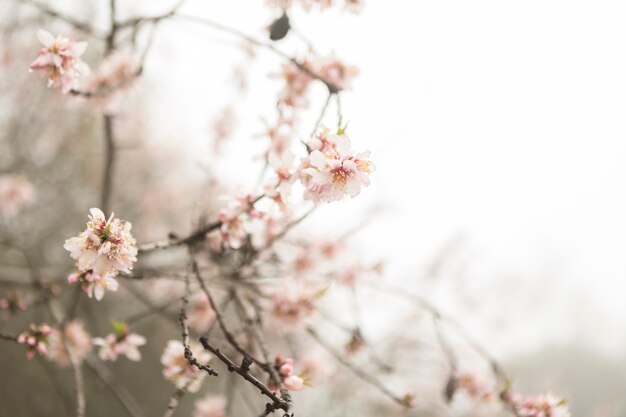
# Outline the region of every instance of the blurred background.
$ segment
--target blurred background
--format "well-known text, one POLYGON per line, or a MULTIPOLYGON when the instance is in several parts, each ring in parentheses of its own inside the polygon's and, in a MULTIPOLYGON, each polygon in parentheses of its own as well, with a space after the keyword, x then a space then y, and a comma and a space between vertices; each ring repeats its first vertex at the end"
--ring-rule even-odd
MULTIPOLYGON (((353 142, 371 151, 378 170, 359 198, 323 208, 302 227, 329 233, 357 229, 350 240, 364 259, 385 259, 387 279, 425 296, 441 310, 461 321, 508 369, 521 388, 534 391, 553 390, 569 398, 574 416, 626 416, 624 393, 626 385, 626 199, 623 194, 626 171, 626 56, 624 52, 626 4, 619 1, 530 0, 525 2, 368 0, 360 14, 295 10, 289 15, 297 32, 276 44, 286 52, 302 51, 303 39, 310 40, 318 52, 333 53, 360 69, 352 89, 342 96, 342 107, 353 142)), ((235 38, 186 22, 164 21, 158 30, 140 82, 120 112, 120 151, 113 206, 136 225, 135 235, 140 242, 163 238, 170 230, 190 230, 204 206, 215 198, 211 177, 232 186, 253 187, 261 165, 249 162, 264 149, 259 137, 273 116, 272 104, 279 87, 277 57, 259 50, 251 61, 243 44, 235 38), (233 138, 221 143, 218 159, 212 125, 227 106, 237 120, 233 138), (238 88, 242 71, 248 87, 243 95, 238 88)), ((35 33, 43 25, 55 34, 68 27, 40 15, 35 8, 14 0, 0 2, 2 73, 0 77, 0 169, 5 173, 17 168, 34 182, 38 199, 22 221, 3 223, 3 235, 26 247, 48 240, 39 257, 60 271, 71 266, 58 242, 82 228, 87 207, 97 203, 101 149, 98 115, 77 99, 58 104, 58 96, 26 69, 38 48, 35 33)), ((281 14, 260 0, 188 1, 181 7, 184 14, 208 17, 262 38, 269 23, 281 14)), ((49 6, 106 28, 106 2, 54 1, 49 6)), ((151 15, 170 10, 173 1, 120 1, 120 16, 151 15)), ((0 415, 17 416, 2 409, 9 395, 12 376, 0 384, 0 415)), ((370 321, 374 333, 390 324, 373 310, 370 321)), ((321 107, 325 98, 322 86, 313 91, 311 108, 321 107)), ((22 356, 17 347, 0 345, 3 358, 22 356)), ((95 68, 99 55, 91 48, 84 59, 95 68)), ((6 276, 20 273, 9 260, 2 268, 6 276)), ((6 359, 0 365, 0 375, 15 375, 6 359)), ((302 126, 313 126, 318 112, 307 113, 302 126)), ((145 369, 146 377, 159 379, 160 369, 145 369)), ((396 301, 389 299, 373 303, 383 309, 396 301)), ((20 256, 6 251, 4 261, 20 256)), ((23 388, 23 401, 34 395, 23 388)))

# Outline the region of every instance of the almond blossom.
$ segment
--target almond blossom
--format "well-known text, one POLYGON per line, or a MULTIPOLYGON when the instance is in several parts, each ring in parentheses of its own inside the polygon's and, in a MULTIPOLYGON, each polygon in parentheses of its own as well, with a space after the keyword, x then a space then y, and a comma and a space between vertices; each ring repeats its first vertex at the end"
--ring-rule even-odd
POLYGON ((214 321, 216 316, 215 312, 212 308, 208 299, 208 298, 204 292, 199 291, 194 294, 191 299, 187 314, 189 326, 200 333, 206 332, 214 321))
MULTIPOLYGON (((298 375, 294 374, 294 360, 291 358, 283 358, 282 354, 277 354, 275 358, 274 366, 276 369, 286 389, 290 391, 297 391, 303 389, 305 384, 305 381, 302 375, 298 375)), ((271 380, 269 384, 271 389, 277 390, 277 388, 271 380)))
POLYGON ((313 314, 316 310, 316 301, 324 292, 308 285, 299 283, 295 284, 290 282, 289 284, 277 288, 271 299, 271 311, 275 318, 285 325, 297 325, 302 324, 304 320, 313 314))
POLYGON ((227 401, 225 397, 221 395, 214 395, 210 394, 195 402, 193 417, 226 417, 226 409, 227 401))
POLYGON ((37 353, 44 355, 48 354, 49 336, 52 334, 53 330, 49 325, 45 324, 37 325, 31 324, 28 330, 20 334, 17 338, 18 343, 27 345, 27 351, 26 356, 28 360, 32 360, 37 353))
POLYGON ((138 65, 135 59, 128 55, 119 52, 115 52, 106 58, 98 70, 90 75, 85 82, 85 90, 93 95, 89 95, 89 103, 95 107, 104 111, 109 111, 115 107, 121 94, 133 88, 136 82, 138 71, 138 65))
MULTIPOLYGON (((298 108, 305 108, 309 105, 307 94, 310 84, 313 79, 308 73, 302 70, 299 66, 294 63, 283 64, 281 75, 284 82, 284 86, 281 92, 280 91, 278 102, 289 107, 298 108)), ((301 65, 307 65, 306 61, 301 65)))
POLYGON ((18 175, 4 175, 0 177, 0 217, 5 217, 9 218, 15 216, 34 201, 34 187, 25 177, 18 175))
MULTIPOLYGON (((369 174, 375 170, 375 166, 369 159, 369 151, 356 154, 352 152, 349 137, 341 130, 337 135, 328 135, 327 142, 322 142, 321 150, 313 150, 307 158, 303 160, 300 168, 302 181, 306 188, 304 198, 316 203, 337 201, 342 199, 347 194, 353 197, 359 194, 362 186, 370 185, 369 174)), ((321 142, 320 138, 316 139, 321 142)))
POLYGON ((64 248, 70 252, 70 256, 78 261, 76 265, 80 272, 90 272, 105 279, 116 276, 120 272, 129 273, 132 269, 137 253, 136 243, 130 232, 132 227, 131 223, 115 218, 113 214, 108 220, 100 209, 92 208, 86 230, 82 232, 76 237, 66 240, 64 248))
POLYGON ((510 399, 517 411, 517 415, 521 417, 570 417, 571 414, 567 406, 567 401, 564 399, 556 397, 549 393, 548 394, 544 394, 532 396, 522 399, 517 395, 513 394, 510 399))
POLYGON ((138 347, 145 345, 146 341, 145 337, 135 333, 131 333, 127 325, 124 323, 113 321, 114 333, 110 333, 104 338, 93 338, 93 344, 100 347, 98 355, 102 361, 116 361, 119 355, 125 355, 130 361, 141 361, 141 354, 138 347))
MULTIPOLYGON (((174 383, 177 388, 186 390, 193 393, 198 392, 204 379, 207 374, 201 371, 193 365, 191 365, 185 356, 185 348, 181 341, 177 340, 170 340, 167 344, 165 349, 161 357, 161 364, 164 366, 163 373, 166 379, 174 383)), ((211 360, 212 356, 197 343, 192 342, 190 345, 191 352, 198 362, 205 364, 211 360)))
POLYGON ((67 323, 62 331, 55 328, 50 335, 49 340, 49 352, 48 357, 60 365, 65 366, 70 364, 70 356, 68 350, 67 344, 78 361, 82 361, 92 349, 92 344, 90 334, 85 330, 83 322, 77 321, 72 321, 67 323))
POLYGON ((245 194, 229 199, 226 207, 219 211, 218 218, 221 222, 219 231, 222 239, 225 244, 233 249, 237 249, 242 246, 249 232, 247 223, 252 219, 261 217, 261 213, 254 208, 253 204, 255 197, 249 194, 245 194))
POLYGON ((352 79, 356 77, 359 72, 357 67, 346 64, 338 58, 333 56, 328 57, 323 57, 316 60, 313 65, 313 70, 327 82, 342 90, 350 88, 351 86, 352 79))
POLYGON ((45 46, 39 50, 37 58, 30 64, 30 70, 42 71, 48 76, 48 87, 60 88, 63 94, 66 94, 72 90, 78 88, 78 79, 82 76, 89 74, 89 67, 80 59, 87 47, 87 42, 77 42, 61 36, 56 37, 44 30, 39 30, 37 34, 38 39, 45 46))
POLYGON ((119 282, 112 276, 108 274, 103 275, 99 275, 89 271, 87 272, 76 272, 69 275, 67 280, 69 284, 79 283, 84 291, 88 296, 90 298, 94 298, 99 301, 103 298, 107 290, 115 292, 119 287, 119 282))
POLYGON ((21 291, 19 290, 15 290, 0 299, 0 310, 6 310, 13 313, 26 310, 28 306, 21 291))

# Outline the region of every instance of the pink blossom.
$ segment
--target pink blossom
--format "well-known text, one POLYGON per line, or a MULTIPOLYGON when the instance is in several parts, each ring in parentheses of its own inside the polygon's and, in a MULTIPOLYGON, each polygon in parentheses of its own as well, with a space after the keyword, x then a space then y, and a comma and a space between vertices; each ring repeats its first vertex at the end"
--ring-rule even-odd
POLYGON ((86 91, 93 94, 89 97, 89 102, 95 107, 104 111, 109 111, 117 106, 121 94, 133 88, 136 83, 138 69, 138 65, 135 59, 128 55, 117 52, 106 58, 98 70, 90 75, 87 79, 85 85, 86 91))
POLYGON ((358 75, 358 71, 357 67, 345 64, 339 59, 333 56, 328 57, 318 58, 313 65, 313 70, 327 82, 342 90, 350 88, 352 80, 358 75))
POLYGON ((347 194, 354 197, 360 193, 361 186, 366 186, 370 185, 369 174, 375 170, 375 166, 369 159, 369 152, 356 154, 352 152, 349 138, 343 132, 336 135, 329 135, 329 141, 322 146, 323 150, 313 150, 301 165, 301 180, 306 187, 305 199, 314 201, 315 203, 336 201, 340 200, 347 194))
POLYGON ((53 330, 49 325, 45 324, 37 325, 31 324, 28 330, 20 334, 17 338, 18 343, 27 345, 27 351, 26 355, 28 360, 32 360, 37 353, 44 355, 48 354, 49 338, 53 331, 53 330))
POLYGON ((34 187, 25 177, 17 175, 4 175, 0 177, 0 217, 5 217, 9 218, 15 216, 34 201, 34 187))
POLYGON ((38 30, 37 37, 44 46, 39 50, 37 58, 30 65, 31 70, 43 71, 48 76, 48 87, 59 87, 64 95, 72 90, 78 88, 78 78, 89 73, 89 68, 80 58, 87 48, 87 42, 76 42, 60 36, 55 37, 45 30, 38 30))
MULTIPOLYGON (((294 360, 291 358, 283 358, 282 354, 277 354, 275 358, 274 366, 277 371, 280 378, 286 389, 290 391, 297 391, 303 389, 306 382, 302 376, 294 374, 294 360)), ((270 388, 277 390, 277 388, 271 380, 269 383, 270 388)))
POLYGON ((316 310, 316 301, 320 293, 318 289, 305 284, 299 283, 296 284, 291 282, 276 289, 271 300, 271 311, 275 318, 288 325, 297 325, 302 324, 304 320, 313 314, 316 310))
POLYGON ((215 319, 215 314, 205 293, 200 291, 193 295, 190 301, 190 305, 187 313, 189 326, 200 333, 206 332, 215 319))
POLYGON ((78 261, 76 265, 80 272, 90 272, 105 279, 116 276, 120 272, 129 273, 132 269, 133 264, 136 260, 137 250, 135 241, 130 232, 132 227, 131 223, 113 217, 113 213, 107 221, 102 211, 96 208, 92 208, 86 230, 82 232, 76 237, 66 240, 64 248, 70 252, 70 256, 78 261))
POLYGON ((84 291, 88 296, 90 298, 94 298, 99 301, 103 298, 107 290, 115 292, 119 287, 119 283, 114 277, 109 274, 101 275, 96 274, 90 271, 85 272, 76 272, 69 275, 67 280, 69 284, 79 283, 84 291))
POLYGON ((539 395, 531 396, 524 399, 520 399, 513 395, 513 403, 517 410, 517 414, 521 417, 570 417, 571 415, 567 406, 567 401, 561 398, 558 398, 549 393, 539 395))
POLYGON ((92 349, 92 344, 90 334, 85 330, 83 322, 77 321, 71 321, 65 325, 64 330, 54 329, 49 338, 50 347, 48 357, 60 365, 65 366, 70 363, 70 358, 66 344, 67 343, 75 356, 81 362, 92 349))
POLYGON ((215 148, 219 150, 221 143, 232 137, 234 132, 237 120, 234 112, 232 108, 228 107, 223 109, 217 117, 213 120, 212 127, 213 138, 215 146, 215 148))
MULTIPOLYGON (((207 373, 201 371, 189 363, 185 356, 185 349, 181 341, 177 340, 170 340, 167 344, 165 349, 161 357, 161 364, 164 366, 163 373, 166 379, 172 381, 180 389, 185 389, 190 392, 198 392, 207 373)), ((211 360, 212 356, 198 344, 193 342, 189 345, 192 353, 198 362, 205 364, 211 360)))
POLYGON ((115 332, 107 335, 105 338, 93 338, 93 344, 100 347, 98 355, 102 361, 116 361, 119 355, 124 355, 131 361, 141 361, 141 353, 138 347, 145 345, 146 341, 145 337, 135 333, 130 333, 128 326, 126 324, 118 322, 113 322, 115 332))
MULTIPOLYGON (((314 79, 306 72, 293 63, 283 64, 281 76, 284 82, 283 90, 280 92, 278 102, 289 107, 298 108, 306 108, 309 104, 306 96, 311 82, 314 79)), ((301 65, 307 65, 306 61, 301 65)))
POLYGON ((225 397, 221 395, 212 395, 210 394, 195 402, 195 404, 193 417, 226 417, 226 408, 227 402, 225 397))
POLYGON ((25 311, 27 308, 27 304, 20 290, 16 290, 1 298, 0 299, 0 310, 7 310, 11 312, 25 311))
POLYGON ((253 218, 259 218, 260 212, 254 209, 253 202, 255 198, 252 195, 246 194, 229 199, 227 206, 220 211, 218 217, 221 222, 220 229, 220 234, 224 243, 233 249, 237 249, 242 246, 249 232, 248 227, 248 222, 253 218))

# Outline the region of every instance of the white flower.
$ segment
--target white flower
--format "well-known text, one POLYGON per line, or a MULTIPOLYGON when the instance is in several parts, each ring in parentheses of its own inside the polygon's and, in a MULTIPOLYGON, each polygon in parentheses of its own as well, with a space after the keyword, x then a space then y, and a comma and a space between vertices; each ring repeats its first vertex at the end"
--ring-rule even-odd
MULTIPOLYGON (((163 372, 164 377, 173 382, 177 388, 186 390, 193 393, 198 392, 205 377, 206 373, 191 365, 185 356, 185 349, 181 341, 175 340, 170 340, 167 344, 165 349, 161 357, 161 363, 164 367, 163 372)), ((197 343, 191 343, 190 348, 196 360, 201 363, 206 364, 211 360, 212 356, 197 343)))
POLYGON ((138 347, 145 345, 146 341, 145 337, 135 333, 130 333, 127 325, 123 323, 114 322, 115 333, 111 333, 104 338, 93 338, 93 344, 101 347, 98 354, 101 360, 106 361, 115 361, 121 355, 125 355, 130 361, 141 361, 141 354, 138 347))
POLYGON ((196 401, 195 406, 193 417, 226 417, 226 406, 227 402, 225 397, 220 395, 212 395, 210 394, 200 400, 196 401))
POLYGON ((306 188, 305 199, 311 200, 317 203, 322 201, 328 202, 341 200, 347 194, 353 197, 359 194, 362 186, 368 186, 370 182, 368 175, 376 169, 369 159, 369 152, 354 154, 351 149, 349 138, 344 134, 340 134, 320 148, 323 150, 313 150, 303 162, 301 168, 301 179, 306 188))
MULTIPOLYGON (((132 269, 133 264, 136 260, 137 250, 134 239, 130 233, 132 227, 131 223, 113 217, 113 213, 107 221, 102 211, 96 208, 92 208, 86 230, 82 232, 76 237, 66 240, 64 248, 70 252, 70 256, 77 260, 77 268, 82 272, 92 271, 96 275, 103 277, 104 290, 112 286, 117 287, 117 283, 112 280, 119 272, 129 273, 132 269)), ((97 299, 100 291, 97 287, 94 291, 97 299)))

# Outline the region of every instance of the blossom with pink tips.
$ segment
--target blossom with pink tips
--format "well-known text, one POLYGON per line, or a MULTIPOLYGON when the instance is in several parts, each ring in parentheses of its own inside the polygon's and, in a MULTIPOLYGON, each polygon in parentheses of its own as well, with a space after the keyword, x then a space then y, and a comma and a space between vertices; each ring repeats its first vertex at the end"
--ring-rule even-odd
POLYGON ((69 275, 67 280, 69 284, 79 283, 89 298, 94 298, 99 301, 103 298, 107 290, 115 292, 119 287, 119 282, 112 276, 108 274, 103 275, 99 275, 89 271, 85 272, 76 272, 69 275))
POLYGON ((219 211, 218 218, 221 222, 219 231, 222 239, 225 244, 233 249, 239 249, 245 241, 248 234, 248 223, 251 219, 260 217, 261 213, 253 207, 254 196, 247 194, 238 196, 234 198, 230 198, 226 207, 219 211))
POLYGON ((313 69, 320 77, 340 90, 349 89, 352 81, 359 73, 358 68, 354 66, 345 64, 345 63, 336 57, 332 56, 328 57, 318 58, 314 63, 313 69))
POLYGON ((4 217, 11 218, 18 214, 26 207, 34 201, 34 187, 25 177, 18 175, 4 175, 0 177, 0 217, 4 217))
POLYGON ((98 355, 102 361, 116 361, 119 356, 123 355, 132 361, 141 361, 141 353, 138 347, 145 345, 146 341, 145 337, 135 333, 131 333, 127 325, 124 323, 113 321, 114 333, 109 334, 104 338, 93 338, 93 344, 100 347, 98 355))
POLYGON ((187 313, 188 323, 191 328, 200 333, 206 332, 214 321, 216 316, 215 312, 212 308, 206 294, 202 291, 198 291, 192 296, 187 313))
POLYGON ((121 94, 135 87, 138 73, 138 65, 135 59, 128 55, 119 52, 115 52, 106 58, 98 70, 90 75, 85 82, 85 90, 92 95, 89 96, 89 103, 95 107, 104 111, 109 111, 117 106, 121 94))
MULTIPOLYGON (((136 260, 137 250, 134 239, 130 232, 132 227, 131 223, 115 218, 113 214, 108 220, 100 209, 92 208, 86 230, 76 236, 65 241, 64 248, 70 252, 70 256, 78 261, 76 265, 80 272, 90 272, 104 279, 114 277, 120 272, 128 273, 132 270, 133 264, 136 260)), ((111 279, 107 280, 112 283, 111 279)))
MULTIPOLYGON (((285 85, 279 95, 278 103, 295 108, 306 108, 309 104, 307 96, 309 86, 313 78, 307 72, 302 70, 297 64, 291 62, 283 65, 281 75, 285 85)), ((306 61, 301 65, 307 65, 306 61)))
POLYGON ((56 37, 44 30, 39 30, 37 34, 38 39, 45 46, 39 50, 37 58, 30 65, 30 70, 41 71, 48 75, 48 87, 60 88, 64 95, 72 90, 78 88, 78 79, 82 76, 89 74, 89 67, 80 59, 87 47, 87 42, 77 42, 61 36, 56 37))
MULTIPOLYGON (((275 367, 282 382, 287 390, 292 391, 297 391, 303 389, 305 385, 305 381, 302 375, 298 375, 294 374, 294 360, 291 358, 283 358, 282 354, 277 354, 275 358, 274 367, 275 367)), ((269 385, 272 389, 276 390, 277 388, 271 381, 269 385)))
POLYGON ((316 203, 337 201, 342 199, 347 194, 353 197, 359 194, 362 186, 370 185, 369 174, 375 170, 375 166, 369 159, 369 151, 356 154, 352 153, 350 141, 347 135, 341 131, 336 135, 328 135, 329 139, 328 143, 324 143, 321 150, 313 150, 301 165, 301 179, 306 188, 304 199, 310 200, 316 203))
POLYGON ((28 305, 21 291, 19 290, 15 290, 0 298, 0 310, 7 310, 8 312, 15 313, 20 311, 24 311, 27 309, 28 305))
POLYGON ((56 362, 60 365, 65 366, 70 364, 70 356, 68 350, 67 344, 78 361, 82 361, 92 349, 92 344, 90 335, 85 329, 83 323, 77 320, 68 322, 65 326, 63 331, 55 328, 50 335, 49 340, 49 352, 48 356, 50 360, 56 362))
MULTIPOLYGON (((207 374, 201 371, 193 365, 191 365, 185 356, 185 348, 181 341, 177 340, 170 340, 167 344, 165 349, 161 357, 161 364, 164 366, 163 373, 166 379, 174 383, 177 388, 186 390, 193 393, 198 392, 204 379, 207 374)), ((191 342, 190 347, 193 355, 198 362, 206 365, 213 357, 197 343, 191 342)))
POLYGON ((523 399, 514 394, 509 398, 517 411, 517 415, 521 417, 570 417, 571 414, 567 406, 567 401, 564 399, 556 397, 549 393, 527 397, 523 399))
POLYGON ((18 343, 27 345, 27 349, 26 356, 28 360, 32 360, 37 353, 44 355, 48 354, 49 338, 53 331, 53 330, 49 325, 45 324, 37 325, 31 324, 28 330, 20 334, 17 338, 18 343))
POLYGON ((210 394, 195 402, 193 417, 226 417, 226 409, 227 401, 225 397, 221 395, 214 395, 210 394))
POLYGON ((317 288, 301 283, 296 284, 290 283, 276 289, 271 300, 271 311, 275 318, 284 324, 291 325, 297 325, 302 324, 304 320, 312 315, 317 310, 316 301, 319 297, 321 292, 317 288))

